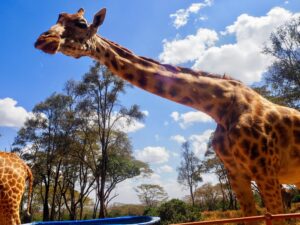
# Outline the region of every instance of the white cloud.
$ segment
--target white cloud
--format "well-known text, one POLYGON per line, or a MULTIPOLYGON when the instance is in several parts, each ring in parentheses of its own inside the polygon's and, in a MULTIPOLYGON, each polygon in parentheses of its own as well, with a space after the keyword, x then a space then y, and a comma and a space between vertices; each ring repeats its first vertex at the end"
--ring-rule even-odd
POLYGON ((124 131, 122 132, 128 133, 132 133, 137 131, 145 127, 145 124, 142 123, 136 120, 134 120, 130 123, 128 125, 128 121, 127 118, 120 118, 116 124, 115 124, 114 128, 117 130, 124 131))
MULTIPOLYGON (((141 122, 134 119, 129 123, 127 122, 131 120, 130 119, 126 117, 121 117, 123 118, 118 119, 117 123, 114 126, 115 129, 118 130, 122 131, 126 133, 132 133, 137 131, 145 127, 145 124, 141 123, 141 122)), ((145 110, 141 112, 147 117, 148 115, 149 117, 149 112, 145 110)), ((113 120, 115 120, 117 118, 117 114, 116 112, 113 116, 113 120)))
POLYGON ((186 9, 180 9, 175 12, 175 13, 170 15, 170 18, 173 19, 173 26, 177 29, 187 24, 188 21, 191 14, 197 14, 200 10, 204 8, 212 5, 213 1, 211 0, 205 0, 204 2, 200 3, 193 3, 186 9))
POLYGON ((118 203, 136 204, 140 203, 137 194, 134 190, 134 188, 135 188, 141 184, 149 184, 147 183, 156 184, 162 186, 167 193, 168 193, 169 199, 176 198, 180 199, 187 195, 188 191, 178 184, 176 178, 165 179, 161 176, 155 173, 150 176, 151 177, 145 178, 139 177, 137 178, 129 179, 117 185, 116 191, 119 195, 114 199, 112 203, 118 203))
POLYGON ((170 166, 168 165, 164 165, 160 167, 157 169, 158 174, 159 173, 171 173, 175 170, 170 166))
POLYGON ((207 149, 207 144, 211 135, 213 131, 214 130, 207 130, 202 133, 203 134, 197 135, 193 135, 189 137, 189 142, 190 140, 193 151, 196 155, 197 157, 202 158, 203 158, 205 153, 207 149))
POLYGON ((162 147, 153 147, 149 146, 147 147, 146 147, 142 150, 137 150, 136 153, 136 157, 137 159, 148 163, 159 164, 167 162, 169 159, 169 153, 166 148, 162 147))
POLYGON ((146 116, 149 116, 149 111, 145 110, 142 111, 143 115, 144 113, 144 116, 148 117, 146 116))
POLYGON ((174 111, 175 112, 172 112, 170 116, 174 119, 173 120, 177 122, 178 120, 179 122, 180 114, 178 112, 174 111))
POLYGON ((268 12, 265 16, 256 17, 247 14, 243 14, 238 17, 234 23, 226 27, 224 32, 222 32, 220 37, 232 35, 237 39, 234 43, 216 46, 216 42, 219 38, 215 31, 206 29, 199 29, 195 35, 189 35, 182 39, 177 38, 171 41, 163 40, 163 51, 160 55, 160 60, 166 63, 176 64, 181 63, 194 62, 193 69, 199 69, 213 73, 228 74, 248 84, 255 82, 260 81, 262 75, 267 69, 274 59, 262 53, 262 49, 265 43, 268 44, 270 35, 276 28, 291 19, 300 15, 300 13, 294 14, 287 10, 279 7, 275 7, 268 12), (200 39, 201 34, 206 32, 206 39, 200 39))
POLYGON ((3 98, 5 99, 0 99, 0 126, 9 127, 14 127, 19 128, 23 125, 27 118, 32 117, 33 113, 26 111, 27 110, 20 106, 17 106, 17 101, 11 98, 3 98))
POLYGON ((172 156, 177 158, 180 157, 180 154, 176 153, 177 152, 172 152, 172 156))
POLYGON ((171 136, 170 139, 178 143, 179 144, 184 144, 182 143, 186 142, 185 136, 184 138, 182 135, 173 135, 175 136, 171 136))
POLYGON ((165 63, 177 64, 195 61, 195 60, 199 58, 206 49, 214 45, 218 39, 218 35, 216 31, 208 29, 200 28, 195 35, 189 35, 182 39, 176 38, 170 41, 166 40, 167 39, 163 40, 163 52, 159 56, 160 60, 165 63))
POLYGON ((175 111, 176 112, 172 112, 171 116, 175 122, 178 122, 180 127, 183 129, 184 129, 194 124, 194 123, 209 122, 213 122, 213 119, 205 113, 197 111, 191 111, 183 114, 179 114, 179 113, 175 111))

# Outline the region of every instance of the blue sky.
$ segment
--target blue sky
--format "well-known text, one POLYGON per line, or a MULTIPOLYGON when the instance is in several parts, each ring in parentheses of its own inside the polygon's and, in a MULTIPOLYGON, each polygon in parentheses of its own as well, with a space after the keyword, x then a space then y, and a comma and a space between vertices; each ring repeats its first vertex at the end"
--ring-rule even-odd
MULTIPOLYGON (((87 72, 92 62, 90 58, 75 59, 58 54, 54 56, 47 55, 33 48, 37 36, 54 24, 60 12, 74 13, 81 7, 85 8, 87 20, 91 21, 95 13, 102 7, 107 7, 107 18, 99 31, 101 35, 130 49, 139 55, 151 57, 166 63, 177 64, 223 74, 227 73, 249 85, 261 81, 262 76, 273 59, 260 53, 261 47, 268 42, 268 36, 276 27, 291 18, 299 15, 300 5, 298 0, 241 0, 199 0, 195 1, 185 0, 129 0, 125 1, 109 0, 80 1, 54 0, 39 1, 35 0, 17 0, 1 2, 0 17, 2 23, 0 69, 1 73, 0 80, 0 149, 9 150, 17 131, 35 105, 53 93, 61 91, 65 82, 71 78, 79 80, 83 74, 87 72)), ((190 140, 195 152, 202 158, 209 134, 215 127, 215 123, 208 117, 191 109, 147 93, 137 88, 127 90, 127 95, 121 96, 124 105, 138 104, 147 114, 145 121, 141 124, 136 124, 129 133, 134 147, 134 153, 137 158, 148 161, 155 172, 149 180, 136 179, 125 182, 118 187, 119 197, 114 201, 121 202, 139 202, 132 188, 140 183, 156 183, 165 187, 171 197, 181 198, 185 193, 176 182, 176 168, 180 161, 180 148, 182 140, 190 140)), ((212 176, 205 174, 204 181, 213 181, 212 176)))

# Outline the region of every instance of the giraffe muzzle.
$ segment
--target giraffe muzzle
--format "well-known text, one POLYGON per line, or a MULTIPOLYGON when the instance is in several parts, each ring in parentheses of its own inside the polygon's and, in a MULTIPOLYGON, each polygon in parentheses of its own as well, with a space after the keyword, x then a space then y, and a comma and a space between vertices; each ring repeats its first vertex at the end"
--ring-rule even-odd
POLYGON ((47 32, 46 32, 39 36, 39 37, 35 43, 35 45, 34 43, 35 48, 39 49, 45 52, 46 53, 50 54, 54 54, 58 51, 60 44, 60 38, 59 36, 54 34, 50 34, 47 32))

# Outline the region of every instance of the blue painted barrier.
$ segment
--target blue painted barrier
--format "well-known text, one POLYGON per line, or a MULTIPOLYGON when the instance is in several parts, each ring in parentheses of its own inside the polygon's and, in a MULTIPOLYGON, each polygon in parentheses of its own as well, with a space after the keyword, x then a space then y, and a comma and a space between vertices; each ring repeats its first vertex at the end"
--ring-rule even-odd
POLYGON ((88 220, 68 221, 61 221, 41 222, 35 222, 27 224, 23 224, 26 225, 107 225, 111 224, 118 225, 125 225, 129 224, 134 225, 158 225, 160 221, 160 217, 140 216, 125 216, 127 217, 108 218, 102 219, 88 220))

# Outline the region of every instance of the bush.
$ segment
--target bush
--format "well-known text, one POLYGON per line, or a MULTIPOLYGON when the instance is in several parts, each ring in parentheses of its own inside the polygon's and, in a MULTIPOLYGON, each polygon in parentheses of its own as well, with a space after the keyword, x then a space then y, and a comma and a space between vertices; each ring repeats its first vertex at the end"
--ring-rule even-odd
POLYGON ((160 205, 157 209, 157 214, 161 219, 161 224, 164 225, 175 223, 190 222, 200 220, 200 213, 198 208, 194 207, 191 206, 180 200, 176 199, 172 199, 172 200, 166 202, 160 205))
POLYGON ((300 195, 298 194, 299 195, 295 195, 292 200, 293 204, 294 203, 300 202, 300 195))
POLYGON ((108 217, 112 217, 129 216, 138 216, 143 215, 144 210, 144 206, 131 204, 125 205, 113 206, 108 209, 108 217))

